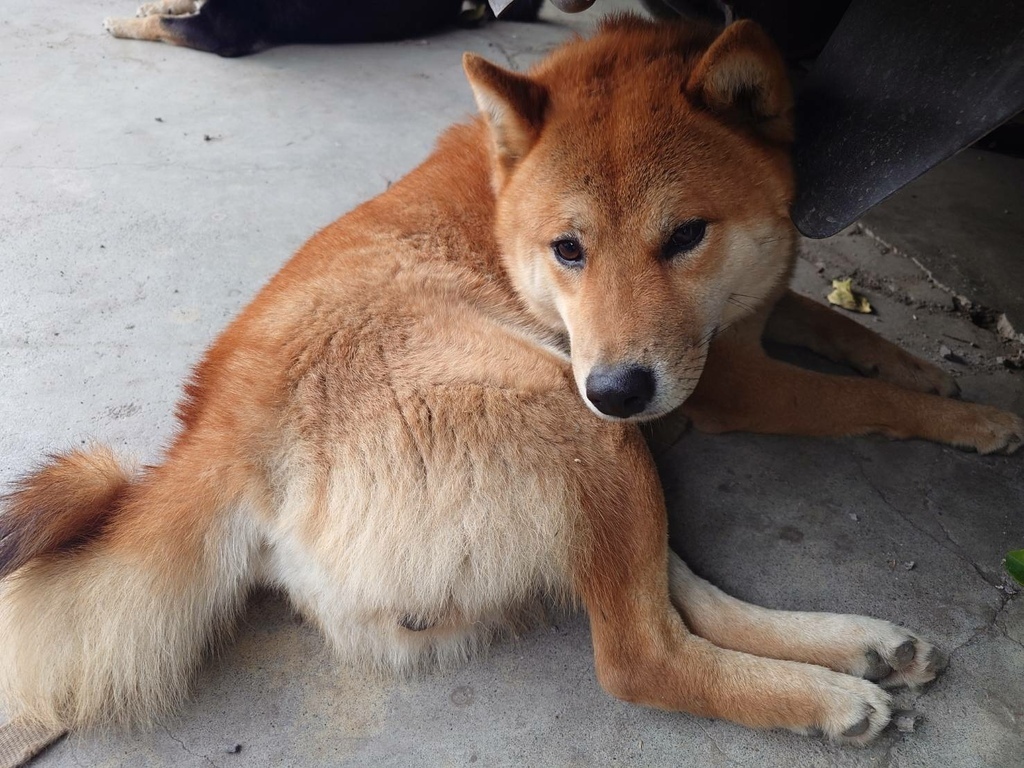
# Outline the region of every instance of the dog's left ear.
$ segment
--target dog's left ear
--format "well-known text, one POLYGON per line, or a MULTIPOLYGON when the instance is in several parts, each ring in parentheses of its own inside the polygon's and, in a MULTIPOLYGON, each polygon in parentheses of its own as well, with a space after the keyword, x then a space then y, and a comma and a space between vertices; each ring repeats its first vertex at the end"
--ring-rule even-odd
POLYGON ((711 45, 693 69, 685 88, 687 95, 702 105, 726 118, 749 126, 756 132, 769 140, 787 143, 793 140, 792 114, 793 98, 784 62, 779 51, 764 31, 753 21, 742 20, 729 25, 711 45))
POLYGON ((495 144, 498 177, 496 181, 500 184, 521 158, 525 156, 539 136, 548 99, 546 88, 524 75, 503 69, 472 53, 464 53, 463 65, 478 106, 488 123, 495 144))

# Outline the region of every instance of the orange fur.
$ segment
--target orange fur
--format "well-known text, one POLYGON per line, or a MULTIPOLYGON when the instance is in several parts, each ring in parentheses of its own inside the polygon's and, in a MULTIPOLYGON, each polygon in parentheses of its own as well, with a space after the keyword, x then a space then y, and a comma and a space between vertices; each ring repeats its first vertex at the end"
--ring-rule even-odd
POLYGON ((250 586, 277 585, 321 628, 340 654, 396 669, 460 659, 540 601, 582 603, 590 615, 598 679, 610 692, 631 701, 862 743, 874 737, 889 719, 889 698, 878 685, 920 684, 937 675, 943 658, 932 646, 899 627, 864 617, 771 611, 737 602, 695 577, 668 548, 664 500, 637 422, 682 410, 707 428, 834 434, 880 429, 990 449, 1009 448, 1022 431, 1016 417, 871 381, 818 377, 766 360, 760 338, 777 303, 776 331, 859 365, 877 357, 885 378, 900 383, 940 380, 927 367, 862 331, 826 320, 786 292, 796 238, 787 213, 794 185, 786 143, 791 99, 778 55, 758 29, 744 22, 724 31, 623 17, 607 22, 593 38, 569 42, 526 74, 509 73, 470 55, 464 64, 483 116, 445 132, 433 154, 410 175, 312 237, 217 340, 196 369, 179 412, 182 428, 161 465, 129 478, 105 451, 62 456, 22 482, 5 504, 0 555, 9 576, 0 586, 0 692, 11 712, 60 728, 144 720, 180 700, 205 649, 226 631, 250 586), (610 418, 590 401, 588 378, 599 366, 644 366, 653 388, 649 403, 629 419, 610 418), (552 249, 568 238, 580 261, 559 263, 552 249), (701 234, 679 251, 680 231, 701 234))
POLYGON ((91 451, 75 451, 62 456, 55 456, 36 474, 18 484, 7 498, 4 513, 0 520, 0 578, 16 570, 34 558, 71 547, 74 543, 85 544, 90 535, 97 535, 130 484, 130 479, 108 449, 101 447, 91 451))

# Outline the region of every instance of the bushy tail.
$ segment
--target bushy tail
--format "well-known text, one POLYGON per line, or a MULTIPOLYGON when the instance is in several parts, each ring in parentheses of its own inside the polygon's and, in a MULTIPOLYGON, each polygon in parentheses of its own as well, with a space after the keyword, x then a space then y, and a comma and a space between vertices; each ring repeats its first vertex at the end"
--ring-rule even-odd
POLYGON ((179 455, 166 465, 131 477, 105 448, 53 457, 47 466, 20 482, 4 502, 0 523, 0 664, 0 695, 8 714, 59 729, 143 722, 180 701, 206 648, 230 624, 251 582, 256 539, 251 521, 242 518, 237 484, 206 466, 192 466, 179 455))

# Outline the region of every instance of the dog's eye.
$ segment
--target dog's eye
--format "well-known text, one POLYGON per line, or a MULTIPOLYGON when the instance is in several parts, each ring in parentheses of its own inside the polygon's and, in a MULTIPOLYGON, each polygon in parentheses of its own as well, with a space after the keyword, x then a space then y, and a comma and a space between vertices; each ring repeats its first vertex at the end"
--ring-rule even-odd
POLYGON ((663 250, 663 257, 670 258, 685 253, 693 249, 704 239, 708 223, 702 219, 693 219, 683 224, 676 229, 666 243, 663 250))
POLYGON ((552 243, 552 248, 557 260, 565 265, 572 266, 581 266, 584 259, 584 252, 580 243, 574 238, 563 238, 552 243))

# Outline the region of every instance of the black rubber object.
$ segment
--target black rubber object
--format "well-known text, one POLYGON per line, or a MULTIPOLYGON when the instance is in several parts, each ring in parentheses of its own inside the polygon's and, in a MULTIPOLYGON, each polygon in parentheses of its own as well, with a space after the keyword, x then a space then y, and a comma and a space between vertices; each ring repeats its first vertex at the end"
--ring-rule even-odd
POLYGON ((832 236, 880 201, 953 154, 977 141, 1024 108, 1024 0, 854 0, 798 93, 795 161, 798 183, 792 217, 800 231, 811 238, 832 236))

